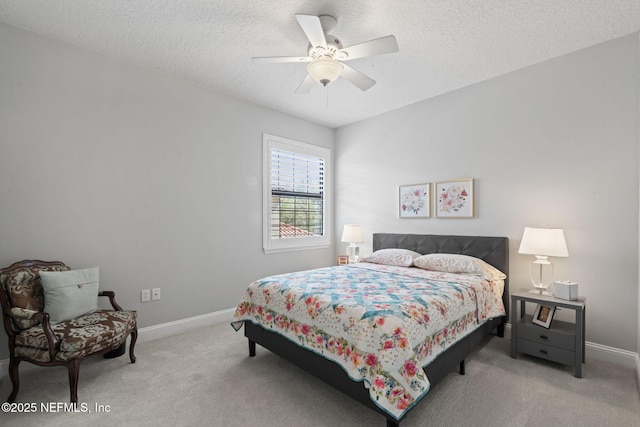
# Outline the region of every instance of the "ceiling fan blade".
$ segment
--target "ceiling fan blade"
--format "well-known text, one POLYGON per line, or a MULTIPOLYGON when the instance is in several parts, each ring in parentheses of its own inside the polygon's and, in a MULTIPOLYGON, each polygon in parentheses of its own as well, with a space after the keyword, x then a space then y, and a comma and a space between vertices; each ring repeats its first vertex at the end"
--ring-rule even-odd
POLYGON ((295 16, 299 24, 313 47, 321 46, 325 48, 327 47, 325 36, 321 24, 319 17, 310 15, 296 14, 295 16))
POLYGON ((359 88, 363 91, 367 90, 377 83, 376 81, 362 73, 343 63, 344 67, 341 76, 359 88))
POLYGON ((311 89, 316 83, 316 81, 310 76, 312 75, 307 74, 306 78, 305 78, 296 90, 295 92, 298 93, 308 93, 311 89))
POLYGON ((349 55, 343 60, 348 60, 358 58, 397 52, 399 49, 394 35, 388 35, 390 36, 383 37, 358 44, 345 48, 340 51, 349 55))
POLYGON ((313 58, 309 57, 287 57, 281 56, 283 57, 252 57, 252 60, 258 63, 282 63, 303 62, 311 62, 313 58))

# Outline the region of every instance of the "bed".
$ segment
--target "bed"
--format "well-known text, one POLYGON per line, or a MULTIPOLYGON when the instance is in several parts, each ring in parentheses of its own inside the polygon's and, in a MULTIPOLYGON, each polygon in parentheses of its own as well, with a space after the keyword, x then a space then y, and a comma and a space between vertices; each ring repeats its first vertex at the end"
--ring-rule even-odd
POLYGON ((503 337, 508 307, 508 239, 503 237, 457 236, 377 233, 373 235, 373 254, 411 251, 425 255, 427 266, 423 268, 374 262, 367 262, 274 276, 257 281, 250 285, 237 308, 232 324, 237 330, 244 325, 244 335, 249 339, 249 356, 256 356, 256 343, 293 363, 385 417, 388 427, 397 427, 435 384, 456 368, 464 375, 465 358, 491 334, 503 337), (449 271, 432 271, 432 262, 457 257, 466 263, 468 257, 473 257, 472 267, 480 266, 482 274, 454 274, 449 271))

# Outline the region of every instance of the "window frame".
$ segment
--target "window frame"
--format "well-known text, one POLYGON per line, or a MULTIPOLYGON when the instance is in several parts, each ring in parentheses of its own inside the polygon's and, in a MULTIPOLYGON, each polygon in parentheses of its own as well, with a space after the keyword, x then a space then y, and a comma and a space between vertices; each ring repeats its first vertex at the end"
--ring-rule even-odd
POLYGON ((331 212, 331 149, 264 133, 263 138, 263 249, 265 254, 292 251, 329 248, 331 244, 330 216, 331 212), (271 180, 272 152, 274 148, 297 153, 319 157, 324 159, 323 215, 323 236, 282 238, 272 238, 271 231, 272 196, 271 180))

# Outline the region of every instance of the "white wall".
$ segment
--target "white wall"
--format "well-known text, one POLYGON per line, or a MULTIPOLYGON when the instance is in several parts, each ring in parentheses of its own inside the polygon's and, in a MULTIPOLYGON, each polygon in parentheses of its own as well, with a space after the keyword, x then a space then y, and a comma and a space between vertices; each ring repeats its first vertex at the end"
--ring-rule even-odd
POLYGON ((587 297, 586 337, 589 341, 635 352, 638 348, 638 202, 639 174, 638 33, 567 55, 351 125, 338 129, 336 159, 336 237, 343 223, 361 223, 367 237, 363 252, 370 250, 372 232, 413 232, 420 233, 506 236, 510 238, 510 281, 512 289, 528 288, 528 257, 517 253, 524 226, 547 226, 564 228, 571 258, 557 259, 556 278, 579 281, 581 294, 587 297), (399 219, 397 211, 398 185, 462 178, 475 178, 477 214, 474 219, 399 219))
MULTIPOLYGON (((140 328, 234 307, 249 282, 269 274, 328 265, 334 262, 334 249, 265 255, 262 250, 262 132, 333 148, 334 130, 216 93, 207 88, 176 77, 134 66, 0 23, 0 253, 1 267, 25 258, 63 261, 74 268, 100 265, 101 288, 116 290, 117 300, 123 307, 138 310, 140 328), (140 304, 140 290, 161 287, 162 300, 140 304)), ((8 357, 6 345, 0 345, 0 360, 8 357)))

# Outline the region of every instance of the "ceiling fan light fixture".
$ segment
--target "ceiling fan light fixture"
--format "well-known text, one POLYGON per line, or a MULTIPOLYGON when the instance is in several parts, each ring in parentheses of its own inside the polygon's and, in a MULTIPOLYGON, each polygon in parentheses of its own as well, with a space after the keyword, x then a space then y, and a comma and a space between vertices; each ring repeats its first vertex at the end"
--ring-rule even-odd
POLYGON ((307 70, 310 76, 316 81, 320 83, 324 86, 336 80, 342 72, 344 67, 342 63, 333 59, 325 57, 321 57, 310 62, 307 66, 307 70))
POLYGON ((344 61, 395 52, 399 50, 395 36, 390 35, 349 46, 345 48, 339 38, 329 32, 336 26, 336 19, 327 15, 316 16, 303 14, 295 14, 295 18, 308 39, 307 56, 303 57, 282 56, 262 57, 251 58, 262 63, 271 63, 306 62, 308 73, 295 92, 300 93, 307 93, 314 87, 316 81, 326 86, 341 77, 354 85, 363 91, 370 89, 376 81, 348 65, 341 63, 344 61))

